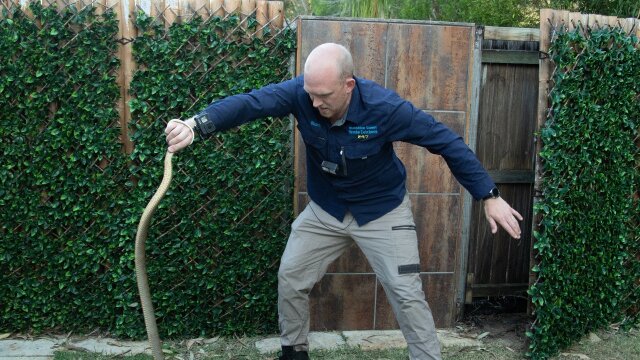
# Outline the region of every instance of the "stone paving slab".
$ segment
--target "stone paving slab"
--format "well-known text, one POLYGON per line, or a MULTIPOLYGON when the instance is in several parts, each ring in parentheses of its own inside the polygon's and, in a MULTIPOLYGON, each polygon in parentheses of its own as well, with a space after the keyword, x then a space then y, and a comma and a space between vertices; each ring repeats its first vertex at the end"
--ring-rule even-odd
POLYGON ((52 357, 55 350, 64 340, 58 339, 40 339, 32 340, 8 339, 6 340, 0 340, 0 358, 5 358, 9 357, 14 358, 22 357, 35 358, 45 358, 52 357))
POLYGON ((100 353, 106 355, 134 355, 143 353, 152 354, 150 348, 150 347, 146 341, 142 342, 123 341, 119 341, 107 338, 99 338, 97 339, 91 338, 76 342, 71 343, 73 347, 96 353, 100 353))
POLYGON ((47 338, 45 339, 26 340, 18 339, 12 339, 0 340, 0 359, 7 360, 38 360, 49 359, 53 357, 55 351, 62 349, 78 350, 109 355, 133 355, 141 353, 145 353, 152 354, 146 341, 137 342, 123 341, 107 338, 92 338, 76 340, 76 341, 63 338, 47 338))
MULTIPOLYGON (((61 337, 59 338, 45 338, 32 340, 12 339, 6 339, 0 340, 0 360, 43 360, 50 359, 54 356, 54 352, 62 349, 77 350, 116 356, 123 355, 133 355, 143 353, 152 354, 146 341, 133 342, 129 341, 121 341, 109 338, 97 338, 71 339, 61 337)), ((310 332, 309 337, 311 349, 334 349, 347 346, 369 350, 389 348, 402 348, 407 346, 400 330, 387 330, 385 331, 355 331, 333 332, 310 332)), ((460 336, 453 331, 443 330, 437 330, 439 340, 443 348, 450 347, 478 347, 483 345, 480 340, 460 336)), ((256 342, 255 346, 261 354, 274 353, 280 351, 280 337, 271 337, 256 342)))
MULTIPOLYGON (((333 349, 344 346, 355 347, 359 347, 366 350, 373 350, 391 348, 404 348, 407 344, 400 330, 376 330, 372 331, 348 331, 328 333, 313 332, 309 333, 310 349, 333 349)), ((443 348, 450 347, 478 347, 483 344, 480 340, 460 336, 453 331, 443 330, 437 330, 438 338, 443 348)), ((280 350, 280 341, 278 337, 265 339, 255 343, 256 347, 261 354, 272 353, 276 352, 280 350)))
MULTIPOLYGON (((400 330, 389 330, 385 331, 347 331, 343 332, 349 346, 359 347, 366 350, 371 350, 389 348, 403 348, 407 346, 406 342, 400 330)), ((442 348, 453 347, 477 347, 482 345, 481 341, 474 339, 460 336, 454 332, 446 330, 438 329, 437 334, 442 348)))
POLYGON ((359 347, 365 350, 375 350, 387 348, 399 348, 406 347, 406 342, 400 330, 383 330, 381 331, 344 331, 343 333, 347 341, 347 344, 352 347, 359 347))
MULTIPOLYGON (((346 345, 345 340, 341 334, 336 332, 309 332, 309 343, 311 349, 335 349, 346 345)), ((273 353, 281 350, 280 339, 279 337, 273 337, 258 341, 254 344, 261 354, 273 353)))

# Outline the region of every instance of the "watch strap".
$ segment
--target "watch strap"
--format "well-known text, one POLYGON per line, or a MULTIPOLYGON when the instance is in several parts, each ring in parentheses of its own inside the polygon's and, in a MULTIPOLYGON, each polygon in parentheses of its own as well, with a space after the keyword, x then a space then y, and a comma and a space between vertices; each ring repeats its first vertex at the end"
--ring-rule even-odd
POLYGON ((486 196, 482 198, 482 200, 495 199, 500 197, 500 193, 498 188, 497 187, 493 187, 486 196))

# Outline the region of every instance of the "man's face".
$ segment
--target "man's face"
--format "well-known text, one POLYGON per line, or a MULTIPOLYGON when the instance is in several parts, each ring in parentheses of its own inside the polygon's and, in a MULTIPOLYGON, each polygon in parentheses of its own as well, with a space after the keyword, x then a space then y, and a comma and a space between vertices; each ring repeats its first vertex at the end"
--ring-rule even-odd
POLYGON ((346 113, 350 101, 351 93, 356 81, 352 78, 342 78, 334 75, 328 76, 324 73, 315 72, 305 73, 304 82, 304 89, 309 95, 313 105, 322 116, 333 122, 339 119, 346 113))

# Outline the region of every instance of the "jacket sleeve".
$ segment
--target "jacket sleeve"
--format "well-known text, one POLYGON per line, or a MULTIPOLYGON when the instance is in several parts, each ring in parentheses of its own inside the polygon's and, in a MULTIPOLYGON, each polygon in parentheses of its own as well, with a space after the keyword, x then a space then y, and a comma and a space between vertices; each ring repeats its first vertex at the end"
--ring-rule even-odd
POLYGON ((458 182, 467 189, 476 200, 483 199, 495 185, 495 184, 476 156, 464 141, 462 137, 437 120, 432 116, 421 110, 416 108, 409 101, 402 101, 392 107, 390 119, 390 127, 391 141, 402 141, 424 147, 431 152, 442 156, 458 182))
POLYGON ((259 118, 271 116, 279 117, 288 115, 294 111, 298 79, 294 78, 280 83, 268 85, 259 89, 254 90, 248 93, 235 95, 224 98, 211 104, 203 111, 207 116, 208 119, 214 123, 217 131, 222 131, 230 129, 259 118))

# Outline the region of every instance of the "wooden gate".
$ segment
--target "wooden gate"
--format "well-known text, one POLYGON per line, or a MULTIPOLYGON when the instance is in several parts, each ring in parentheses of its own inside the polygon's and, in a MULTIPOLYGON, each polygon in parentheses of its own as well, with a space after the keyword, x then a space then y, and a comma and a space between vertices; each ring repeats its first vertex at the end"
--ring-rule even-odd
POLYGON ((504 230, 495 235, 491 233, 480 202, 473 205, 469 239, 469 255, 465 302, 470 304, 474 297, 515 296, 526 297, 529 280, 532 208, 534 173, 534 135, 536 120, 538 91, 539 31, 535 29, 487 28, 483 42, 481 83, 476 152, 478 157, 497 184, 507 202, 522 214, 525 220, 520 224, 523 230, 521 240, 513 240, 504 230))
MULTIPOLYGON (((357 76, 371 79, 395 91, 463 136, 473 149, 475 138, 479 78, 475 76, 479 69, 480 37, 476 36, 476 27, 466 24, 414 22, 382 20, 353 20, 305 17, 298 22, 298 35, 297 72, 301 72, 306 57, 313 48, 321 43, 332 42, 343 44, 352 51, 357 76)), ((441 158, 433 155, 423 148, 404 143, 396 143, 395 149, 407 168, 407 186, 412 201, 418 233, 423 286, 438 327, 452 327, 456 317, 456 291, 458 283, 466 277, 459 270, 466 259, 460 257, 464 231, 470 219, 471 205, 470 197, 456 181, 441 158)), ((357 247, 353 246, 331 266, 327 274, 314 288, 311 294, 311 325, 313 330, 389 329, 398 327, 381 286, 365 258, 357 247)), ((296 213, 300 212, 307 203, 304 146, 296 133, 296 213)))

